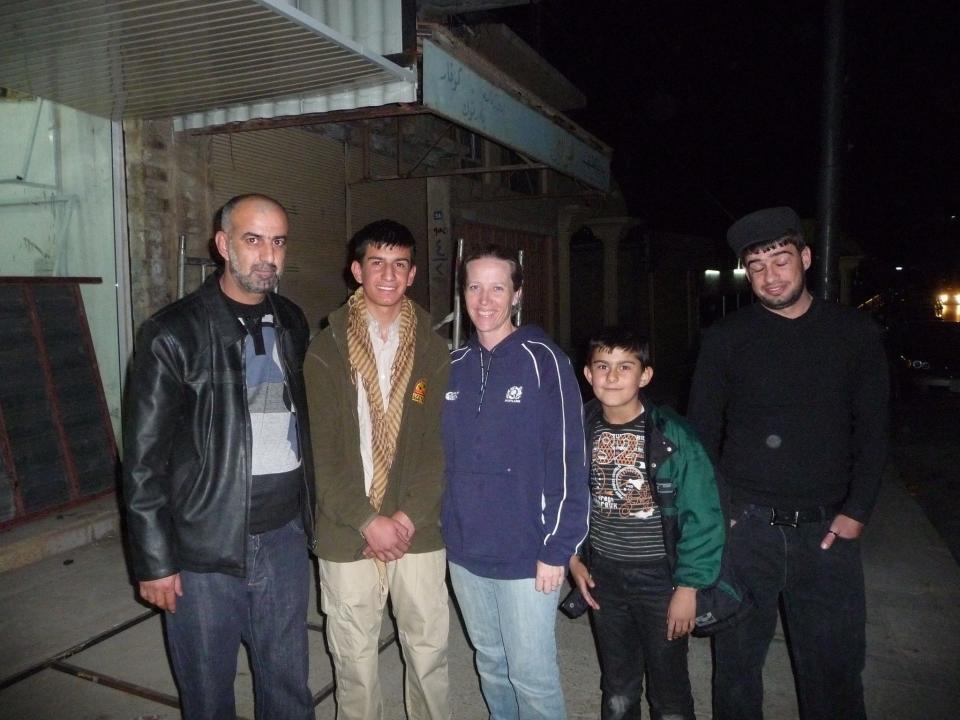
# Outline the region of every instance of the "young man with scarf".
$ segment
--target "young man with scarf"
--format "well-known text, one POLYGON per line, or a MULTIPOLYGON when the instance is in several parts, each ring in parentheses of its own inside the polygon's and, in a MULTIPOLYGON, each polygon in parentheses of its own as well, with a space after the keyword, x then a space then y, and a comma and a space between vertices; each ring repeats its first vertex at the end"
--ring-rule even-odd
POLYGON ((446 343, 431 330, 430 315, 404 295, 415 278, 415 240, 405 225, 384 219, 363 227, 351 240, 351 272, 359 287, 344 306, 330 314, 328 327, 311 342, 304 367, 310 416, 315 428, 312 436, 317 494, 316 552, 320 560, 321 604, 326 616, 326 634, 336 673, 339 720, 379 720, 384 714, 378 674, 378 647, 382 616, 388 595, 392 601, 405 662, 405 704, 409 720, 445 720, 449 718, 447 649, 448 633, 448 598, 445 583, 445 554, 438 524, 443 473, 440 413, 447 382, 449 358, 446 343))

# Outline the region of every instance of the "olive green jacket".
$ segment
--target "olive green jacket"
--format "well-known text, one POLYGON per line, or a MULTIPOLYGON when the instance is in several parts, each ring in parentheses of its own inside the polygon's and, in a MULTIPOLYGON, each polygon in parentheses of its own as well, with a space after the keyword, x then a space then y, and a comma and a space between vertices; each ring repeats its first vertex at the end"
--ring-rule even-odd
MULTIPOLYGON (((364 543, 359 530, 375 515, 365 492, 357 409, 357 388, 350 376, 346 334, 347 308, 346 304, 329 315, 330 325, 311 341, 304 363, 304 369, 316 484, 315 552, 321 559, 337 562, 347 562, 360 559, 364 543)), ((441 410, 449 373, 449 352, 445 341, 431 329, 431 318, 420 306, 415 306, 417 315, 416 343, 413 366, 405 396, 402 419, 394 458, 380 511, 380 515, 389 516, 400 509, 407 514, 416 527, 409 553, 420 553, 443 549, 439 520, 444 464, 440 425, 441 410)))

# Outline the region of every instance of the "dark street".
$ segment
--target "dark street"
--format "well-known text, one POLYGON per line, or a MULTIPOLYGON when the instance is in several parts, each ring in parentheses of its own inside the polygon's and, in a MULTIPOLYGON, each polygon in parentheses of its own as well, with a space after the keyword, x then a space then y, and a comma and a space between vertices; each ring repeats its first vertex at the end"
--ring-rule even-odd
POLYGON ((943 392, 914 392, 905 394, 895 402, 892 415, 892 433, 891 460, 898 468, 909 493, 916 499, 951 551, 955 559, 960 563, 960 444, 957 440, 957 420, 960 416, 960 394, 943 392))

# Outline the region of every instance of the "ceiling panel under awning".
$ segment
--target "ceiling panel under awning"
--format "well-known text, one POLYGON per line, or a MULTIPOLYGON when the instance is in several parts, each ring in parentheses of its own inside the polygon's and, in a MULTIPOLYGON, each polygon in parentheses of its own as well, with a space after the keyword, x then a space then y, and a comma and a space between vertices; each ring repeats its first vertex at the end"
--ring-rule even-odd
POLYGON ((282 0, 23 0, 4 0, 0 7, 0 86, 46 98, 102 117, 165 117, 203 111, 212 108, 340 87, 356 87, 399 80, 416 82, 416 72, 400 67, 287 4, 282 0))

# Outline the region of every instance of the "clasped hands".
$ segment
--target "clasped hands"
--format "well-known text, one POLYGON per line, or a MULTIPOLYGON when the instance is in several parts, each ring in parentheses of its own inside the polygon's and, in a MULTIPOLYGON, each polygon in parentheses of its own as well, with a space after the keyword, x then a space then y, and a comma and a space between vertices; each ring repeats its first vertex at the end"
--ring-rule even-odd
POLYGON ((398 560, 408 551, 415 532, 415 526, 405 512, 397 510, 391 517, 379 515, 373 518, 361 531, 366 543, 362 551, 363 557, 377 559, 383 562, 388 562, 398 560))

